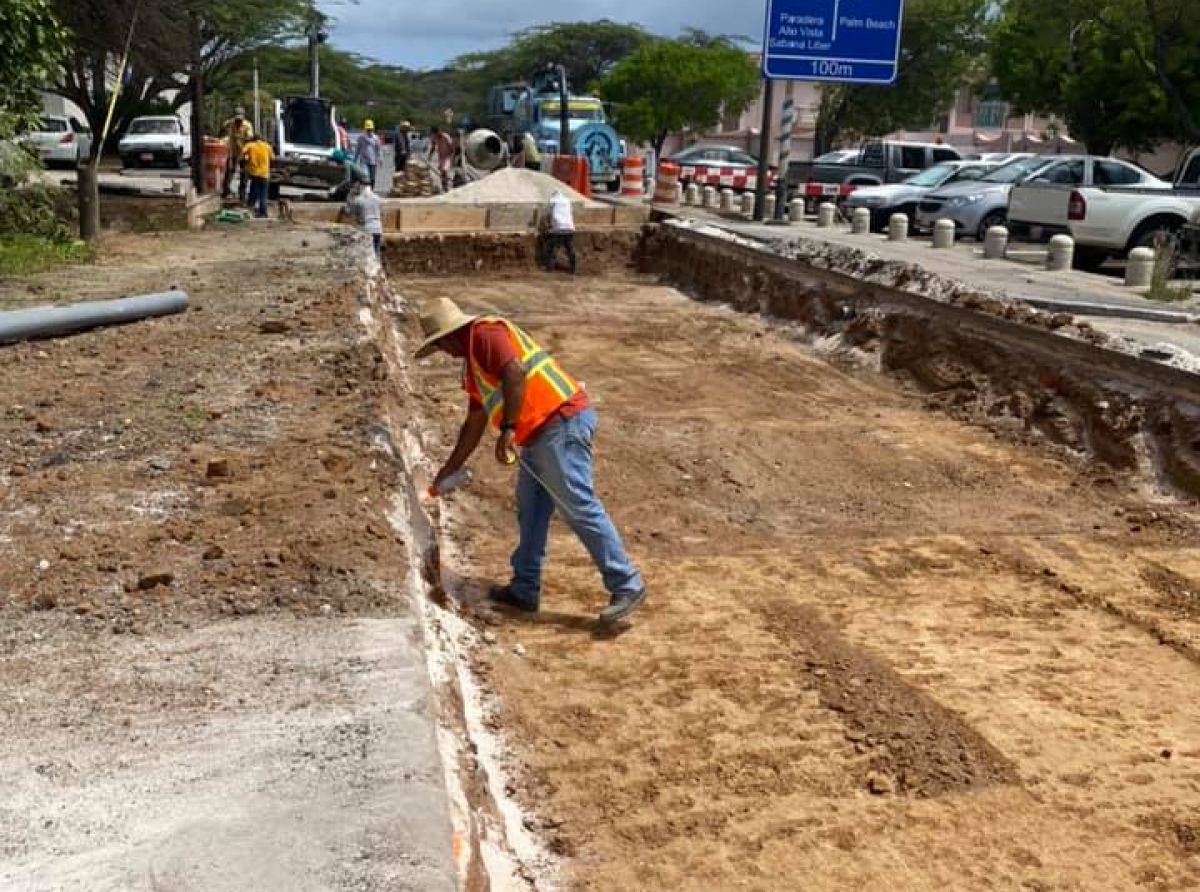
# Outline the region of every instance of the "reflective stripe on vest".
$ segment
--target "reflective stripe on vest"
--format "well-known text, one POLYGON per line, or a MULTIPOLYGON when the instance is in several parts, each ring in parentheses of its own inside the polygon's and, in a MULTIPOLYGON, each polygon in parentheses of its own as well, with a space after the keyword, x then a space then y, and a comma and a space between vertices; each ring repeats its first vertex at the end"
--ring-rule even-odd
MULTIPOLYGON (((499 323, 504 325, 516 351, 525 374, 526 388, 520 416, 517 420, 515 435, 518 445, 525 445, 532 434, 564 403, 571 399, 579 390, 578 385, 558 364, 550 354, 542 348, 521 328, 501 317, 480 317, 475 323, 499 323)), ((486 374, 473 359, 474 330, 472 328, 464 377, 464 386, 469 394, 479 399, 491 425, 498 429, 502 421, 503 409, 503 390, 501 381, 486 374)))

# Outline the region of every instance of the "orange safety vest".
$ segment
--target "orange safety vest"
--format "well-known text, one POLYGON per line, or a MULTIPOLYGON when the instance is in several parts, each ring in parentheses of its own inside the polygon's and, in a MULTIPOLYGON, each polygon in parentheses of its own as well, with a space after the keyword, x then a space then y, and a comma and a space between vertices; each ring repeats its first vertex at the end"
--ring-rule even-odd
MULTIPOLYGON (((498 322, 504 325, 525 371, 526 388, 521 411, 516 423, 515 438, 518 445, 525 446, 546 420, 579 391, 579 385, 563 370, 549 353, 544 350, 521 328, 501 317, 479 317, 475 322, 498 322)), ((474 322, 469 337, 468 354, 464 366, 464 390, 482 404, 491 425, 499 430, 503 417, 503 393, 501 379, 488 374, 474 361, 474 322)))

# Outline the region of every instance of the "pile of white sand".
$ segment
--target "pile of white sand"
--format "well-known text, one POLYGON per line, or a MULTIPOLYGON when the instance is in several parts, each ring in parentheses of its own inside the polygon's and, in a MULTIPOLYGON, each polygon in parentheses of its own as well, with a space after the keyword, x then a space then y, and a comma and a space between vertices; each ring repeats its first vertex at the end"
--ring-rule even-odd
POLYGON ((430 199, 431 203, 479 205, 514 204, 533 204, 542 205, 548 202, 554 191, 559 190, 574 204, 593 206, 602 206, 579 193, 561 181, 545 173, 521 168, 505 167, 473 183, 454 189, 430 199))

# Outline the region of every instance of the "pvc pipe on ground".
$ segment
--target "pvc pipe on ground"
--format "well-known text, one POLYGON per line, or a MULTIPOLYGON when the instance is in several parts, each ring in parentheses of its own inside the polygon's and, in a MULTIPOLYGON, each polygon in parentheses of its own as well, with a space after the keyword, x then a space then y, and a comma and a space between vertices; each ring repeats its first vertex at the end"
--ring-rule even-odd
POLYGON ((888 240, 894 242, 902 242, 907 241, 910 223, 909 218, 905 213, 895 213, 889 219, 888 240))
POLYGON ((1156 258, 1155 252, 1152 248, 1141 247, 1133 249, 1129 252, 1124 281, 1126 287, 1147 287, 1151 285, 1156 258))
POLYGON ((1005 226, 992 226, 986 232, 984 244, 984 259, 1005 259, 1009 238, 1009 232, 1005 226))
POLYGON ((1070 270, 1073 265, 1074 239, 1067 235, 1055 235, 1050 241, 1046 264, 1046 269, 1054 271, 1070 270))
POLYGON ((851 234, 866 234, 870 232, 871 216, 870 210, 866 208, 856 208, 853 212, 851 220, 851 234))
POLYGON ((935 224, 934 228, 933 241, 932 247, 936 249, 950 249, 954 247, 956 229, 953 221, 946 219, 939 219, 935 224))
POLYGON ((12 343, 27 340, 67 335, 102 326, 121 324, 183 312, 189 307, 186 293, 180 290, 163 293, 135 296, 112 300, 88 302, 63 306, 40 307, 18 311, 0 312, 0 343, 12 343))
POLYGON ((828 228, 833 226, 836 218, 837 210, 836 205, 831 202, 824 202, 819 205, 817 224, 818 228, 828 228))

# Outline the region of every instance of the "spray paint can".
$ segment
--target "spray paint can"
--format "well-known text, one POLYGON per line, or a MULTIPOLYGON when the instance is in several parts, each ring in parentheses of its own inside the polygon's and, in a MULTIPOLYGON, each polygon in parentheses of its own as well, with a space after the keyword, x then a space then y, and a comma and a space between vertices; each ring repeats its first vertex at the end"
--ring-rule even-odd
POLYGON ((464 467, 443 480, 436 486, 431 485, 428 490, 429 497, 434 498, 443 496, 460 487, 469 484, 473 478, 473 474, 470 469, 464 467))

